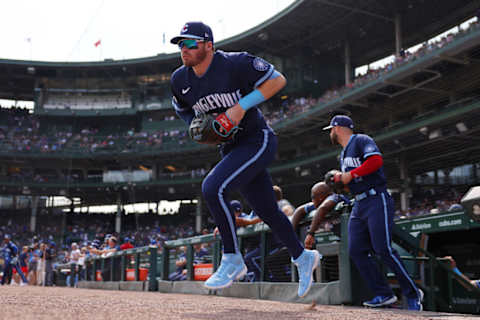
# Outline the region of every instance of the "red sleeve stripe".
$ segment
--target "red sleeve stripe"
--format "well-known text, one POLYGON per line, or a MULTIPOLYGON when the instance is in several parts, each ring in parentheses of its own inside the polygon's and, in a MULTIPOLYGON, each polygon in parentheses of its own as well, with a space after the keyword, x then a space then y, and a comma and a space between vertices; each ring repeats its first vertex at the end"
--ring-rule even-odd
POLYGON ((370 174, 376 171, 381 168, 383 164, 383 160, 382 156, 378 155, 373 155, 369 157, 368 157, 364 163, 361 166, 354 169, 350 171, 351 175, 355 178, 365 176, 370 174))

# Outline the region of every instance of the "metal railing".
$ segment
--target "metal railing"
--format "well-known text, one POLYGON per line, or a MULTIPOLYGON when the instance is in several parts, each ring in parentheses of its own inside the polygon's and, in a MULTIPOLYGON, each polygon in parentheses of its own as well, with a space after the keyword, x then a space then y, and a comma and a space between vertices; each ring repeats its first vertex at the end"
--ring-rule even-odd
POLYGON ((149 291, 157 291, 157 280, 158 270, 157 266, 158 254, 158 246, 146 246, 137 248, 118 251, 105 256, 97 256, 88 258, 85 262, 86 272, 86 279, 92 281, 148 281, 148 287, 149 291), (133 277, 129 279, 127 271, 133 270, 133 277))

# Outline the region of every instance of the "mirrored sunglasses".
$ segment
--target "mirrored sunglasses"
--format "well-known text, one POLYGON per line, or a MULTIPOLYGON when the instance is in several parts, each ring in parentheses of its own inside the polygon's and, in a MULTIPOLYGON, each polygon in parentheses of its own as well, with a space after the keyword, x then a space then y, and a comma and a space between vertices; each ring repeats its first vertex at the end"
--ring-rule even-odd
POLYGON ((186 39, 179 42, 178 43, 179 48, 182 49, 184 46, 189 49, 198 49, 198 43, 200 42, 204 42, 201 40, 190 39, 186 39))

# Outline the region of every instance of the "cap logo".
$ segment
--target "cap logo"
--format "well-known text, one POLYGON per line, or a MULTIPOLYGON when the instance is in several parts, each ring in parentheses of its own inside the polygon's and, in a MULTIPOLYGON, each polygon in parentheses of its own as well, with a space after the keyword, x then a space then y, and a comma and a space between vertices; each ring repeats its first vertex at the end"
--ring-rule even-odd
POLYGON ((188 28, 188 24, 185 24, 183 28, 182 29, 182 33, 183 33, 187 32, 188 28))

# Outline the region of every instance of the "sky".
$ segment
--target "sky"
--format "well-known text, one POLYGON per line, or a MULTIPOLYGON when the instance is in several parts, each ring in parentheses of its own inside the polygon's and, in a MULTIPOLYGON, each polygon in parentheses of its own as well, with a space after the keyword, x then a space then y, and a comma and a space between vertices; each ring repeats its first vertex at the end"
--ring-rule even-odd
POLYGON ((80 1, 66 0, 3 0, 0 5, 0 44, 1 42, 0 58, 7 59, 51 61, 95 61, 107 59, 117 60, 152 56, 162 53, 169 53, 177 51, 177 47, 169 43, 170 38, 178 34, 186 21, 202 21, 212 28, 215 41, 227 38, 249 29, 263 22, 291 4, 295 0, 244 0, 240 1, 224 0, 136 0, 84 0, 80 1), (94 46, 100 40, 100 45, 94 46))

